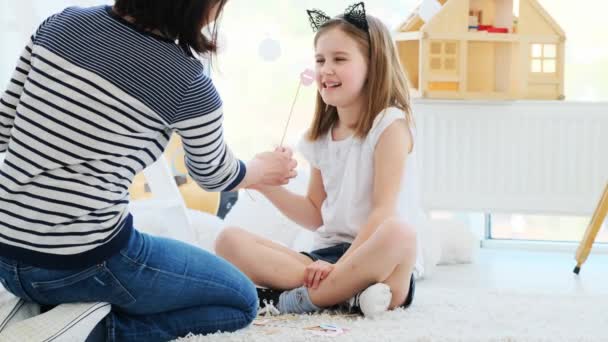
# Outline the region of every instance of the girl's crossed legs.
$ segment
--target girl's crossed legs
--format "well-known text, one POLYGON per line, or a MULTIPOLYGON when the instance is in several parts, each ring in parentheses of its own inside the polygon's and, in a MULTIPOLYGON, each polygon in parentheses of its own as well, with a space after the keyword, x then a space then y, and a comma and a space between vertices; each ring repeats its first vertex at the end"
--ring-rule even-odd
MULTIPOLYGON (((416 257, 416 234, 414 229, 401 221, 394 219, 386 219, 370 238, 366 241, 346 260, 336 264, 332 272, 320 284, 316 289, 309 288, 308 292, 312 303, 319 307, 328 307, 342 303, 368 287, 376 283, 384 283, 390 287, 392 294, 389 310, 404 304, 410 289, 410 281, 416 257)), ((235 265, 249 277, 256 285, 277 289, 293 289, 304 285, 305 268, 313 261, 307 256, 239 228, 231 227, 225 229, 217 239, 215 247, 216 253, 235 265)))

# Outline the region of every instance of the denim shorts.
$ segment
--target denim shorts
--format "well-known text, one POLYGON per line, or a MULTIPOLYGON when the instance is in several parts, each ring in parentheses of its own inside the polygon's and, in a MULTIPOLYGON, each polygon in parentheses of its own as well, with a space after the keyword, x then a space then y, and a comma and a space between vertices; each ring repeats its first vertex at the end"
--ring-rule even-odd
POLYGON ((350 248, 351 244, 347 243, 341 243, 336 245, 329 247, 308 252, 302 252, 300 253, 308 257, 314 261, 321 260, 325 261, 334 265, 346 252, 350 248))

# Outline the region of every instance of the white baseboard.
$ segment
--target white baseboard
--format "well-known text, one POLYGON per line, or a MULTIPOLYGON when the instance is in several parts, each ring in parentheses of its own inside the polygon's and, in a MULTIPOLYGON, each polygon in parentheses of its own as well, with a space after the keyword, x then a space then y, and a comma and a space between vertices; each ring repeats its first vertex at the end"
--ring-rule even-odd
MULTIPOLYGON (((573 254, 573 258, 580 243, 575 242, 566 242, 544 241, 520 240, 509 240, 489 239, 481 241, 481 247, 489 249, 502 249, 521 250, 541 252, 564 252, 573 254)), ((608 243, 595 243, 591 252, 591 254, 597 253, 600 254, 608 254, 608 243)))

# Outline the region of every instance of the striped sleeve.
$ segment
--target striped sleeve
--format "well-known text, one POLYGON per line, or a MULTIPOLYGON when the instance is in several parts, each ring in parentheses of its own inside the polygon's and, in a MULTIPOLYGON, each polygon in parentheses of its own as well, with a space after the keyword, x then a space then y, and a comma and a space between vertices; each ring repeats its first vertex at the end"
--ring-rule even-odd
POLYGON ((7 150, 8 143, 16 114, 16 109, 23 91, 24 85, 31 68, 31 56, 33 44, 31 39, 29 43, 24 49, 17 63, 17 65, 10 80, 7 88, 0 99, 0 153, 7 150))
POLYGON ((244 177, 246 172, 245 164, 234 156, 224 140, 222 123, 223 119, 222 102, 211 80, 206 76, 201 74, 194 79, 186 91, 170 126, 181 136, 185 154, 185 163, 191 177, 203 188, 208 191, 218 192, 223 191, 230 191, 240 184, 244 177))

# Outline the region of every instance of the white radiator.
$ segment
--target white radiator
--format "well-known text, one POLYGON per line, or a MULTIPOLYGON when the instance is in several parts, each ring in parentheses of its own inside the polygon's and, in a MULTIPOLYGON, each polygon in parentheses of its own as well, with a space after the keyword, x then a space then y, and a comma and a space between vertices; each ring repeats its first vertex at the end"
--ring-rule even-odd
POLYGON ((413 106, 417 126, 420 160, 422 167, 422 195, 425 208, 436 210, 533 213, 538 214, 592 214, 608 178, 608 103, 543 102, 529 101, 501 102, 415 100, 413 106))

